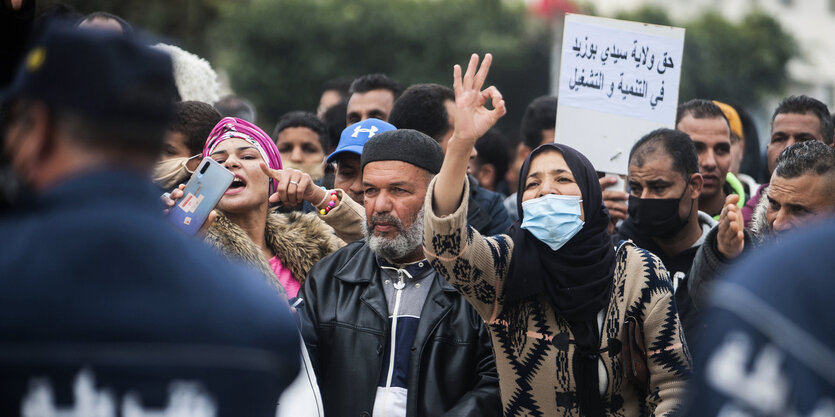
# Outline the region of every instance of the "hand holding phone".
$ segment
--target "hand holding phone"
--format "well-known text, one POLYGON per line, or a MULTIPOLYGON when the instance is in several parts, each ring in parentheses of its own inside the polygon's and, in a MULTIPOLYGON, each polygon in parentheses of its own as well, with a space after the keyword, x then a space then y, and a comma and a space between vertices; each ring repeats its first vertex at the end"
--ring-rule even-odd
POLYGON ((169 220, 176 226, 191 235, 197 234, 201 227, 207 219, 234 179, 234 174, 210 158, 205 158, 200 164, 183 190, 183 195, 169 211, 169 220))

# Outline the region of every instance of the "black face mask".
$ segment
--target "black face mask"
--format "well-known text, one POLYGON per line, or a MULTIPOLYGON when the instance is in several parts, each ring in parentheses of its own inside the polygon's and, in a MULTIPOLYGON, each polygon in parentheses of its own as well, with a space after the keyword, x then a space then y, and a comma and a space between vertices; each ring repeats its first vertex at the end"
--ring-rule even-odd
POLYGON ((693 206, 693 202, 691 199, 691 209, 683 221, 678 214, 679 210, 680 201, 689 188, 686 186, 684 192, 681 197, 674 199, 643 199, 630 195, 628 202, 628 214, 631 221, 638 230, 651 237, 665 238, 669 238, 675 235, 687 225, 693 206))

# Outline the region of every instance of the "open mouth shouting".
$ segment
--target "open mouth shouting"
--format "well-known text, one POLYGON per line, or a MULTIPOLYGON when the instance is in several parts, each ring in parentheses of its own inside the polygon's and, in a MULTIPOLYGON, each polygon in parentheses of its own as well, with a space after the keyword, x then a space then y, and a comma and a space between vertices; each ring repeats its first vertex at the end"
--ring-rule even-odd
POLYGON ((236 175, 234 179, 224 194, 225 195, 232 195, 237 194, 243 191, 246 187, 246 181, 242 178, 236 175))

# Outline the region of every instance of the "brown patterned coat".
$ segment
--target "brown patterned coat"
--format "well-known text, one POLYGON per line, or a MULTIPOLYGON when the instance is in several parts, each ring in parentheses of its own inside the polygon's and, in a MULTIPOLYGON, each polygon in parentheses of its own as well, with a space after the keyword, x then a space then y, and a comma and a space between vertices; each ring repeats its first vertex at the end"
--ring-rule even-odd
MULTIPOLYGON (((464 295, 489 326, 499 375, 504 416, 579 416, 575 385, 570 364, 573 344, 553 342, 572 338, 567 321, 556 314, 544 295, 528 302, 512 316, 503 307, 503 289, 513 250, 513 242, 507 234, 485 237, 466 225, 467 202, 466 198, 453 214, 438 219, 432 208, 434 180, 427 193, 425 221, 425 251, 436 270, 464 295), (507 322, 515 319, 528 330, 525 335, 509 335, 507 322)), ((602 323, 600 356, 606 384, 602 398, 607 416, 633 416, 670 415, 676 410, 684 393, 685 382, 690 373, 691 361, 683 336, 667 271, 657 257, 627 241, 618 247, 613 292, 602 323), (644 396, 624 377, 621 352, 624 317, 634 315, 643 325, 650 374, 649 393, 644 396)))

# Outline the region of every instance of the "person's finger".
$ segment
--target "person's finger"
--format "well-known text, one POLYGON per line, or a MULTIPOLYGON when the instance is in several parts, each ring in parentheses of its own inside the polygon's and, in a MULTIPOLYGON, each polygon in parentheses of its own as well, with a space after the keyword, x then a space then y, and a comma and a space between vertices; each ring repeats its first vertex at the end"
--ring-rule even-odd
POLYGON ((493 105, 493 109, 491 112, 495 117, 497 119, 502 116, 506 113, 506 109, 504 103, 503 97, 500 91, 494 86, 491 86, 481 92, 481 99, 482 105, 489 100, 493 105))
POLYGON ((625 220, 628 216, 628 214, 626 210, 616 209, 609 209, 610 219, 616 222, 616 221, 621 220, 625 220))
POLYGON ((202 226, 199 228, 198 233, 201 236, 205 236, 212 225, 217 218, 218 214, 215 210, 211 210, 202 226))
POLYGON ((287 204, 287 194, 290 176, 286 175, 279 175, 279 178, 276 178, 277 182, 276 193, 278 200, 284 204, 287 204))
POLYGON ((459 64, 455 64, 453 67, 453 89, 456 97, 461 96, 463 87, 462 84, 462 73, 461 75, 462 70, 459 64))
POLYGON ((277 177, 281 176, 281 170, 274 170, 269 168, 265 163, 261 162, 260 161, 259 166, 264 174, 266 174, 269 178, 277 180, 280 179, 277 177))
POLYGON ((726 197, 725 201, 725 205, 735 205, 738 203, 739 199, 739 195, 735 194, 731 194, 726 197))
POLYGON ((299 182, 296 193, 296 199, 299 203, 303 203, 310 192, 310 188, 316 186, 313 185, 309 175, 302 175, 298 182, 299 182))
POLYGON ((606 176, 599 178, 599 183, 601 187, 601 189, 604 189, 608 187, 617 183, 617 178, 613 176, 606 176))
POLYGON ((474 79, 475 74, 478 64, 479 56, 475 53, 471 55, 468 66, 463 78, 463 87, 464 91, 473 89, 474 79))
POLYGON ((735 235, 738 230, 738 225, 736 221, 737 215, 737 213, 733 211, 728 211, 727 215, 729 232, 735 235))
POLYGON ((610 217, 614 217, 623 218, 627 217, 628 210, 626 205, 618 203, 607 203, 606 206, 610 214, 610 217))
POLYGON ((507 110, 505 101, 502 99, 497 102, 493 101, 493 107, 494 107, 493 111, 496 116, 496 120, 497 119, 507 114, 507 110))
POLYGON ((481 90, 484 83, 489 72, 490 67, 492 62, 492 54, 486 53, 481 63, 480 67, 475 75, 474 80, 473 89, 477 90, 481 90))
POLYGON ((298 176, 292 176, 288 182, 289 184, 287 188, 287 200, 289 205, 293 207, 297 206, 300 201, 297 197, 301 178, 298 176))
POLYGON ((628 200, 629 196, 627 193, 621 191, 607 190, 602 191, 602 195, 604 202, 611 201, 624 201, 628 200))
POLYGON ((13 10, 20 10, 23 4, 23 0, 11 0, 11 6, 13 10))

